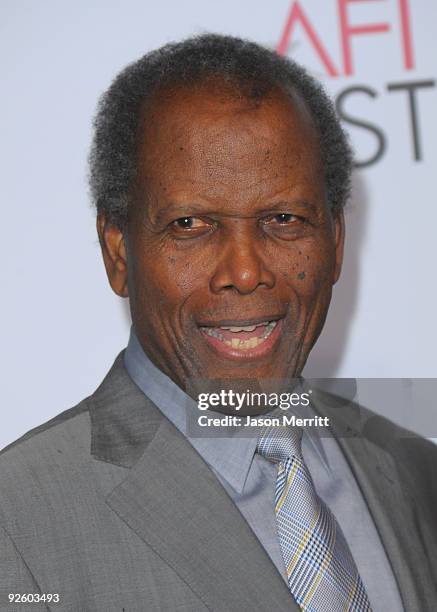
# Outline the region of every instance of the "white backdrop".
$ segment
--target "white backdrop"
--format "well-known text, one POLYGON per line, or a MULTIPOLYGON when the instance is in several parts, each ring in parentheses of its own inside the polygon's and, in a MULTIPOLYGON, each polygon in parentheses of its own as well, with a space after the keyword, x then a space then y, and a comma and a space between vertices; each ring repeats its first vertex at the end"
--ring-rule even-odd
POLYGON ((355 172, 353 199, 347 215, 348 235, 344 274, 336 289, 327 324, 306 368, 307 376, 376 377, 436 377, 436 290, 435 283, 437 210, 435 203, 436 146, 437 136, 435 75, 437 4, 431 0, 312 0, 267 2, 260 0, 161 0, 157 3, 140 0, 98 0, 70 2, 57 0, 2 0, 0 7, 0 33, 2 94, 0 98, 2 237, 2 411, 0 433, 0 448, 34 426, 74 404, 93 391, 128 338, 129 323, 127 305, 109 291, 100 257, 86 185, 86 162, 96 101, 118 70, 154 47, 192 34, 210 31, 247 37, 292 55, 322 80, 333 97, 341 95, 341 109, 360 161, 366 165, 355 172))

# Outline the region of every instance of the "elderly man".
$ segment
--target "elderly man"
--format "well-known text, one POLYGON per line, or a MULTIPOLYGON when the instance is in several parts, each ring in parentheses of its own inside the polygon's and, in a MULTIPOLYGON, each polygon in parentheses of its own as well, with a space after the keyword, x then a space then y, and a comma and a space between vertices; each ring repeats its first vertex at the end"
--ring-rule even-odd
POLYGON ((437 454, 433 445, 377 417, 327 396, 310 409, 330 420, 331 438, 319 438, 312 429, 262 427, 256 437, 234 435, 198 437, 187 431, 187 414, 195 409, 190 388, 201 389, 201 380, 291 381, 299 375, 322 328, 342 263, 344 230, 342 210, 349 193, 351 153, 327 95, 301 67, 257 45, 235 38, 207 35, 158 49, 126 68, 115 80, 99 104, 91 158, 91 187, 98 214, 97 229, 111 289, 130 300, 133 325, 129 344, 96 392, 79 405, 29 433, 5 450, 0 458, 0 609, 21 610, 31 601, 34 608, 97 612, 199 610, 410 611, 434 610, 437 599, 436 487, 432 475, 437 454))

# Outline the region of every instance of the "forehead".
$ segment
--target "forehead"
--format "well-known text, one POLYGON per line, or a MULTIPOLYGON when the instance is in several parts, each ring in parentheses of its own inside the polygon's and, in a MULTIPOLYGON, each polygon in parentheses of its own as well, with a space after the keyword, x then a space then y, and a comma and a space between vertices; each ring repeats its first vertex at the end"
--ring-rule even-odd
POLYGON ((139 145, 139 177, 144 186, 158 196, 183 199, 195 197, 230 201, 230 190, 234 194, 232 200, 238 207, 284 189, 285 185, 298 188, 302 183, 315 184, 322 175, 318 134, 313 121, 302 100, 295 94, 274 90, 262 99, 252 99, 240 94, 238 88, 213 82, 190 87, 176 87, 162 91, 144 108, 139 145))

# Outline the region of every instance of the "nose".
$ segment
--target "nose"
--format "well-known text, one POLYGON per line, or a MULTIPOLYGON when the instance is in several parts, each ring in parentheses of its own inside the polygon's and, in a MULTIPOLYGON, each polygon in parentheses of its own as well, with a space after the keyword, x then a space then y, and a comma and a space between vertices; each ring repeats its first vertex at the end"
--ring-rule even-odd
POLYGON ((263 256, 263 243, 249 231, 240 231, 226 237, 221 246, 221 252, 210 282, 210 287, 213 293, 219 293, 226 289, 233 289, 244 295, 252 293, 259 287, 272 288, 275 284, 275 276, 267 265, 263 256))

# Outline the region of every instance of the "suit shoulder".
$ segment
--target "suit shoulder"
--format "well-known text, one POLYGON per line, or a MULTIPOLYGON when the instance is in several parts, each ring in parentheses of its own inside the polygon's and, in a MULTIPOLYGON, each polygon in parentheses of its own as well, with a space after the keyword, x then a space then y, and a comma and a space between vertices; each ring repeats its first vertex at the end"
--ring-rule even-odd
POLYGON ((67 425, 69 421, 72 421, 83 413, 88 411, 87 397, 79 403, 79 404, 60 413, 54 417, 30 430, 13 442, 0 450, 0 457, 9 452, 15 447, 20 445, 45 432, 56 434, 53 430, 55 428, 62 425, 67 425))
POLYGON ((364 424, 362 432, 366 438, 376 443, 382 447, 389 447, 393 449, 400 448, 408 448, 415 449, 415 452, 428 457, 435 461, 437 458, 437 445, 430 440, 388 419, 365 408, 361 408, 361 412, 364 417, 364 424))
POLYGON ((42 515, 50 510, 51 504, 60 499, 67 503, 73 504, 77 492, 83 485, 83 479, 89 476, 91 436, 87 399, 76 406, 62 413, 45 423, 33 429, 4 449, 0 456, 0 488, 1 492, 0 511, 0 524, 5 526, 26 525, 31 519, 29 513, 40 512, 42 515))
POLYGON ((74 448, 82 447, 89 435, 88 397, 75 406, 62 412, 48 421, 32 429, 0 451, 0 481, 3 474, 26 464, 35 466, 42 462, 51 461, 50 457, 53 453, 60 454, 72 452, 74 448))
POLYGON ((430 440, 397 424, 392 421, 365 408, 360 407, 362 421, 363 425, 360 434, 367 442, 374 445, 391 456, 397 469, 404 488, 414 492, 413 497, 437 500, 437 485, 435 477, 435 467, 437 463, 437 445, 430 440))
POLYGON ((428 439, 399 425, 383 416, 358 403, 326 391, 318 392, 316 408, 318 413, 330 417, 333 430, 337 437, 359 437, 391 454, 398 461, 405 462, 408 467, 414 470, 421 466, 427 468, 437 464, 437 445, 428 439))

